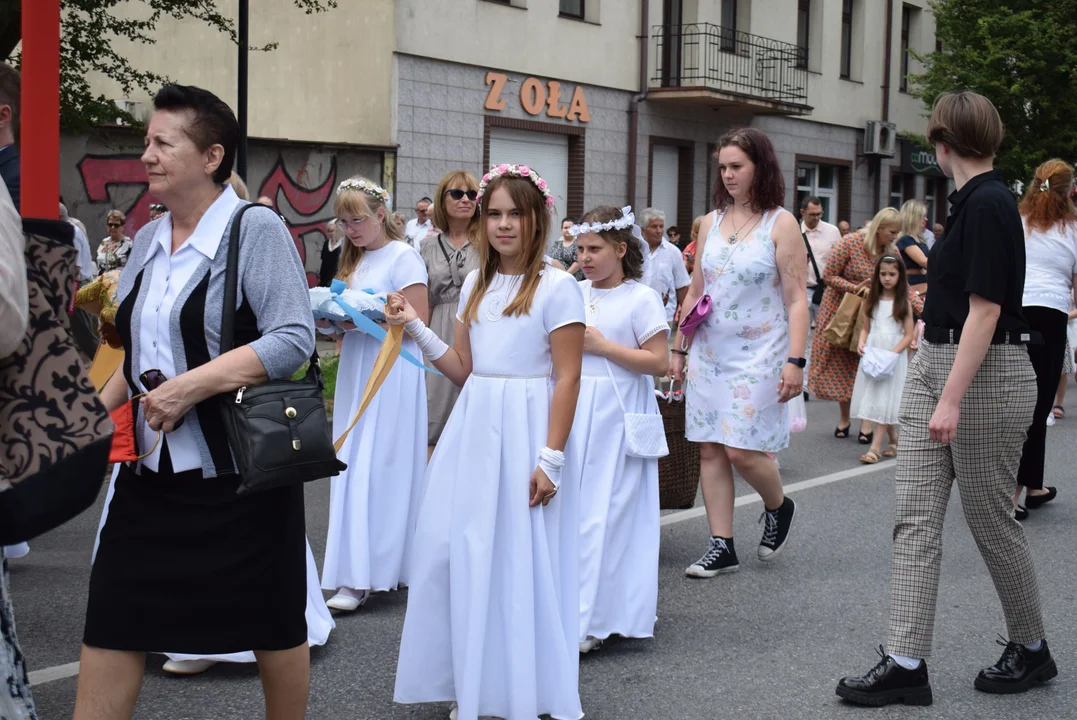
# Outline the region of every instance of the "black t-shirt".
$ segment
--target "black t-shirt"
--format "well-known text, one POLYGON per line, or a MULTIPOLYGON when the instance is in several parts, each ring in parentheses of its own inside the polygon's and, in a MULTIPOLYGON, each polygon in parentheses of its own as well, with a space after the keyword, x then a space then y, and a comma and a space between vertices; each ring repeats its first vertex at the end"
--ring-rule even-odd
POLYGON ((1022 311, 1022 302, 1026 264, 1023 227, 1014 196, 1003 182, 1001 171, 991 171, 970 179, 962 189, 950 195, 951 210, 946 236, 931 248, 928 265, 928 293, 922 317, 927 326, 954 329, 962 328, 968 315, 970 293, 1002 306, 996 330, 1005 331, 1028 331, 1022 311))

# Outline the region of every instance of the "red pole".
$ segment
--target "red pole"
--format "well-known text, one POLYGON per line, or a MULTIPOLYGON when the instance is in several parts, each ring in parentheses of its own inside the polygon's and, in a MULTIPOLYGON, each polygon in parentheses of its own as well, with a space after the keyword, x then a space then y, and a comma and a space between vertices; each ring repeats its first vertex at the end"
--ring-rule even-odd
POLYGON ((21 135, 20 145, 21 163, 21 214, 25 217, 58 219, 59 185, 59 74, 60 52, 60 0, 22 0, 21 135))

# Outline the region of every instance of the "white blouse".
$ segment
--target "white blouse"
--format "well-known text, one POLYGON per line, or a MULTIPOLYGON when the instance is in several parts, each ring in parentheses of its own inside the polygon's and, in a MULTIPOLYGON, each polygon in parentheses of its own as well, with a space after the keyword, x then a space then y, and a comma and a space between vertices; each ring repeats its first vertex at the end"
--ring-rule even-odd
POLYGON ((1073 291, 1073 279, 1077 272, 1077 223, 1058 223, 1046 231, 1029 228, 1027 220, 1022 219, 1025 230, 1026 264, 1023 306, 1046 307, 1068 313, 1072 305, 1073 291))

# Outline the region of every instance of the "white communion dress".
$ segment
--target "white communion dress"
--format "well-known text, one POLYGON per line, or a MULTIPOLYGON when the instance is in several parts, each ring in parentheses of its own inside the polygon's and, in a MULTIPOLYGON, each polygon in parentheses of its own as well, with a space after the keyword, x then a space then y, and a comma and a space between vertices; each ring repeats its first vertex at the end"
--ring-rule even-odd
MULTIPOLYGON (((331 481, 330 513, 321 587, 330 590, 342 588, 376 591, 393 590, 406 583, 406 565, 427 458, 427 407, 424 371, 400 356, 338 455, 349 468, 331 481)), ((349 283, 349 288, 393 293, 415 285, 427 285, 427 271, 419 253, 406 243, 393 240, 378 250, 365 252, 349 283)), ((341 436, 351 422, 381 347, 381 341, 356 329, 345 334, 340 355, 334 405, 333 438, 341 436)), ((414 358, 422 357, 414 341, 406 337, 403 346, 414 358)))
MULTIPOLYGON (((459 720, 475 720, 479 715, 522 720, 547 714, 559 720, 575 720, 583 716, 578 691, 578 470, 569 457, 563 470, 560 489, 548 505, 529 508, 529 484, 541 450, 546 444, 553 388, 550 332, 584 320, 583 300, 576 279, 561 270, 545 268, 528 315, 502 316, 503 310, 517 291, 522 276, 494 275, 469 332, 474 367, 454 407, 430 463, 416 531, 408 603, 399 656, 394 700, 401 703, 457 701, 459 720)), ((478 270, 469 274, 462 288, 459 319, 476 282, 478 270)))
MULTIPOLYGON (((660 519, 657 459, 630 458, 626 453, 624 412, 658 414, 653 377, 639 375, 599 356, 585 352, 579 399, 570 442, 571 453, 580 459, 580 641, 590 637, 604 639, 614 634, 634 638, 652 637, 657 608, 660 519), (617 390, 625 406, 623 411, 616 395, 617 390)), ((632 280, 610 290, 595 289, 588 279, 580 283, 589 325, 597 328, 607 340, 636 350, 651 337, 669 332, 665 309, 656 290, 632 280)))
MULTIPOLYGON (((335 626, 335 622, 327 606, 318 581, 318 569, 308 540, 306 544, 306 576, 307 598, 305 615, 307 624, 308 643, 311 647, 323 645, 327 642, 330 632, 335 626)), ((176 661, 199 660, 210 660, 218 662, 253 663, 257 661, 253 651, 213 655, 197 655, 174 653, 163 653, 170 659, 176 661)), ((108 488, 91 558, 91 564, 96 554, 101 531, 108 515, 108 511, 114 492, 114 484, 121 465, 117 463, 114 467, 108 488)))
MULTIPOLYGON (((873 378, 858 367, 851 399, 850 413, 852 417, 889 425, 898 424, 901 399, 908 369, 908 354, 904 352, 898 354, 896 366, 892 374, 884 377, 873 378)), ((893 316, 893 301, 880 299, 873 311, 871 326, 865 345, 890 351, 904 339, 904 328, 893 316)))

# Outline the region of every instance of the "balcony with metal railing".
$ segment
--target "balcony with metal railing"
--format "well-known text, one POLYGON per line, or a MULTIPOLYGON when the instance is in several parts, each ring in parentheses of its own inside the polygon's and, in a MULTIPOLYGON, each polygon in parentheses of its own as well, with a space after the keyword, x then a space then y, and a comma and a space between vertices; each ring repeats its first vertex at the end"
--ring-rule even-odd
POLYGON ((802 115, 812 112, 808 100, 808 73, 802 50, 795 45, 707 23, 655 26, 652 34, 655 60, 649 91, 649 99, 698 103, 716 106, 737 106, 759 113, 802 115))

